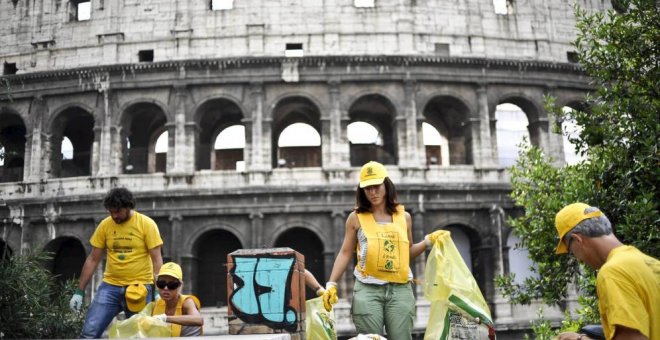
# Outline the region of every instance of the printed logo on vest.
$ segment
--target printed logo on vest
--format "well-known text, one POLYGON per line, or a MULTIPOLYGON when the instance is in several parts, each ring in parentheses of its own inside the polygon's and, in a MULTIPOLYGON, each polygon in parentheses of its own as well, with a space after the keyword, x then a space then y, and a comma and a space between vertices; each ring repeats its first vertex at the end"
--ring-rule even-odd
POLYGON ((377 235, 379 240, 378 259, 378 265, 377 269, 380 271, 389 272, 398 272, 400 265, 400 256, 398 247, 399 241, 399 234, 395 232, 379 232, 377 235))

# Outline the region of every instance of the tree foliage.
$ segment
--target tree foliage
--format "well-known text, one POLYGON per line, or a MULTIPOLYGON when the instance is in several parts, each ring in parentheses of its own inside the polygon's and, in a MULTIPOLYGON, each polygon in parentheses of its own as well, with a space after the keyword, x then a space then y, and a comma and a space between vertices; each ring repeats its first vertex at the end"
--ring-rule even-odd
POLYGON ((44 261, 49 257, 43 253, 36 254, 15 255, 0 260, 0 315, 0 338, 78 338, 84 319, 84 313, 71 311, 69 307, 69 299, 73 294, 74 286, 72 281, 63 287, 55 279, 43 266, 44 261))
MULTIPOLYGON (((523 148, 518 161, 512 170, 512 197, 516 204, 524 208, 525 215, 508 221, 522 241, 518 246, 528 249, 539 277, 527 279, 523 285, 516 285, 510 276, 498 278, 497 282, 504 295, 510 297, 512 302, 526 304, 535 299, 540 299, 549 304, 559 304, 566 298, 568 283, 578 286, 582 308, 578 312, 578 324, 566 322, 563 328, 576 328, 579 324, 598 322, 598 314, 594 272, 578 263, 570 256, 556 256, 555 250, 558 240, 554 226, 554 215, 565 205, 579 201, 601 208, 612 222, 616 236, 625 243, 631 244, 654 257, 660 256, 660 225, 658 180, 660 176, 660 159, 658 150, 660 99, 658 95, 660 87, 658 57, 660 37, 660 19, 655 1, 643 0, 619 0, 616 11, 590 13, 576 6, 578 36, 574 43, 581 65, 591 78, 596 92, 585 99, 585 107, 569 114, 583 130, 572 142, 587 159, 581 163, 557 168, 552 166, 553 161, 544 156, 541 150, 530 146, 523 148)), ((554 105, 554 98, 547 98, 546 109, 562 119, 567 115, 554 105)))

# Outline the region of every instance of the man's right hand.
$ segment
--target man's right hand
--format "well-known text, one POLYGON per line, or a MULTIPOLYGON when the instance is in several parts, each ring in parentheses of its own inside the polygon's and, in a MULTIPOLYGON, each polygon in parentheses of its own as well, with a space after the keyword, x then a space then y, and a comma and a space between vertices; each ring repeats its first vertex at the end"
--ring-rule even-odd
POLYGON ((78 288, 77 288, 73 296, 70 301, 70 308, 74 311, 80 311, 82 307, 84 295, 84 291, 78 288))
POLYGON ((323 304, 324 302, 324 307, 328 312, 332 310, 332 305, 336 304, 338 300, 337 291, 335 282, 327 282, 325 291, 322 296, 323 304))

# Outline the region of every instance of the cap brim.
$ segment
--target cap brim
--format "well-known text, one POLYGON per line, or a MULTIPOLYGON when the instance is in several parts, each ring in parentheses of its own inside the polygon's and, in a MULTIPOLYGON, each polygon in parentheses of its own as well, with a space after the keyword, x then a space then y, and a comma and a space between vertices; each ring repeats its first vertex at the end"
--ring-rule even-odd
POLYGON ((359 184, 360 188, 363 188, 369 186, 382 184, 383 183, 385 178, 375 178, 377 179, 373 179, 362 181, 359 184))
POLYGON ((568 253, 568 251, 567 247, 563 241, 561 240, 560 240, 556 248, 556 254, 564 254, 568 253))

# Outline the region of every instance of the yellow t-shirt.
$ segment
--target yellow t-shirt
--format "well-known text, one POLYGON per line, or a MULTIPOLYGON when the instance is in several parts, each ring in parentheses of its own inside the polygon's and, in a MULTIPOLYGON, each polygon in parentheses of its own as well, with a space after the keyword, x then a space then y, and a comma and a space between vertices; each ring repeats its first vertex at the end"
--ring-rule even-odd
POLYGON ((133 216, 127 221, 122 224, 116 224, 111 217, 105 218, 96 229, 90 240, 91 246, 107 250, 107 258, 103 281, 109 284, 123 286, 135 283, 152 283, 154 274, 152 262, 148 251, 163 244, 157 224, 150 218, 133 210, 133 216))
POLYGON ((605 335, 607 339, 613 339, 616 325, 620 325, 639 331, 651 340, 660 340, 660 261, 643 253, 634 247, 630 246, 621 246, 612 250, 608 256, 606 263, 601 267, 597 277, 597 289, 599 301, 599 309, 605 335))

